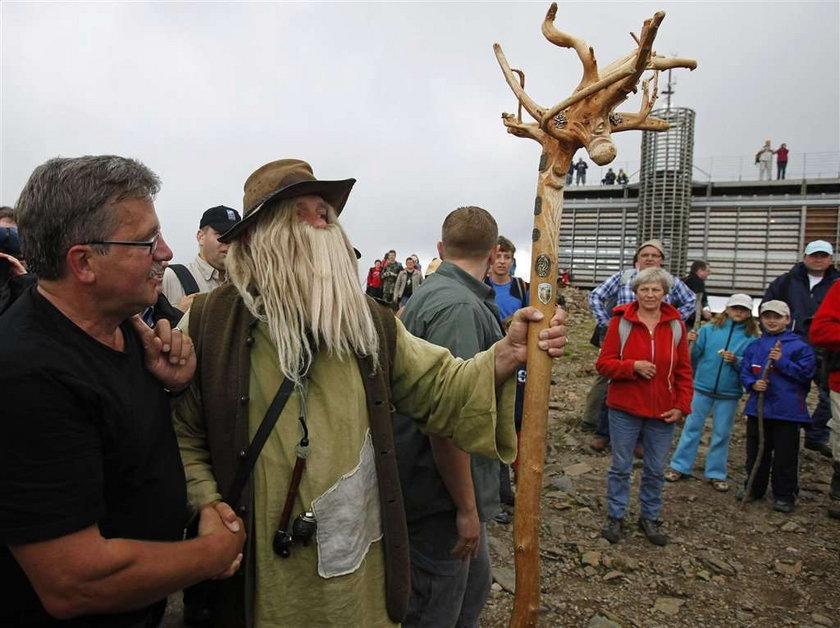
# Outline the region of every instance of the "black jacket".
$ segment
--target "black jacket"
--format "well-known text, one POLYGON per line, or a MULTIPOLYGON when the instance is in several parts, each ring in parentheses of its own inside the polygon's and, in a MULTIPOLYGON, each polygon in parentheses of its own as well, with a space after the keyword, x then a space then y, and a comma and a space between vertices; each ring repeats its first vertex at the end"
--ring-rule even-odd
POLYGON ((806 267, 803 262, 799 262, 788 272, 776 278, 768 287, 761 302, 777 299, 784 301, 791 308, 792 330, 807 340, 808 327, 813 316, 834 282, 840 276, 840 272, 834 266, 830 266, 825 272, 824 279, 813 287, 815 288, 811 291, 806 267))

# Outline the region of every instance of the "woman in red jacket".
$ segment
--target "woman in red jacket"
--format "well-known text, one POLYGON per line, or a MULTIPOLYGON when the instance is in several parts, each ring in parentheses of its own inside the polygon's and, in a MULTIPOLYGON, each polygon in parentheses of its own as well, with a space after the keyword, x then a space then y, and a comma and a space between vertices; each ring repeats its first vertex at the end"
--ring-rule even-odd
POLYGON ((668 540, 659 520, 665 467, 672 442, 674 424, 690 412, 692 393, 692 373, 685 329, 678 311, 664 300, 673 285, 672 276, 661 268, 650 268, 639 272, 631 285, 637 300, 632 303, 615 308, 596 365, 599 373, 610 380, 607 398, 612 455, 612 462, 608 475, 608 518, 600 533, 613 544, 620 539, 623 519, 629 500, 634 447, 639 439, 644 447, 643 468, 639 493, 640 509, 639 526, 649 541, 657 545, 666 545, 668 540))
POLYGON ((382 299, 382 282, 381 280, 382 264, 381 260, 376 260, 373 267, 370 268, 367 278, 366 287, 366 293, 372 297, 379 299, 382 299))

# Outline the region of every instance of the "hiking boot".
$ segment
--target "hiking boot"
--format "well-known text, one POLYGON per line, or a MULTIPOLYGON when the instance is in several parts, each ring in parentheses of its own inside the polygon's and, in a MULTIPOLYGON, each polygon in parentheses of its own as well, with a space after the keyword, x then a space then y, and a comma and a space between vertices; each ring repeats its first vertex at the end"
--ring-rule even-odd
POLYGON ((607 447, 609 443, 608 439, 602 436, 597 435, 589 442, 589 447, 593 450, 597 452, 603 452, 607 447))
POLYGON ((794 508, 794 502, 780 499, 774 500, 773 509, 778 512, 787 513, 793 512, 794 508))
POLYGON ((509 525, 512 521, 512 517, 510 513, 504 510, 502 510, 494 517, 494 521, 502 525, 509 525))
POLYGON ((805 440, 803 448, 818 452, 823 456, 830 458, 832 457, 832 451, 830 446, 826 443, 822 442, 805 440))
POLYGON ((658 546, 663 546, 667 545, 669 538, 662 529, 660 521, 648 519, 640 518, 638 523, 640 529, 651 543, 658 546))
POLYGON ((641 444, 637 444, 639 445, 636 445, 633 451, 633 455, 638 459, 643 459, 644 457, 644 446, 641 444))
POLYGON ((616 543, 621 539, 622 533, 622 519, 608 517, 606 522, 601 529, 601 536, 612 544, 616 543))

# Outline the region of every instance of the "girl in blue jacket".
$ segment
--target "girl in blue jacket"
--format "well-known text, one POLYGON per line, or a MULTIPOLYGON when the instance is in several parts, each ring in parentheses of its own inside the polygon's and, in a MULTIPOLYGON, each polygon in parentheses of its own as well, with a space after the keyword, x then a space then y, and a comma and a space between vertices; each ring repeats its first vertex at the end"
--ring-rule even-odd
POLYGON ((764 392, 763 422, 765 437, 764 451, 757 470, 749 499, 762 499, 772 474, 772 487, 774 498, 774 509, 780 512, 792 512, 798 490, 798 463, 800 432, 803 423, 810 423, 806 399, 815 370, 816 361, 812 348, 796 334, 785 329, 790 322, 790 311, 786 303, 775 299, 761 304, 760 319, 765 335, 746 349, 741 370, 741 382, 751 393, 744 410, 748 418, 747 431, 747 474, 756 462, 758 447, 758 394, 764 392), (774 362, 767 379, 760 378, 769 356, 774 362))
POLYGON ((760 336, 757 321, 752 315, 752 298, 745 294, 733 294, 728 300, 724 311, 717 315, 711 324, 704 326, 697 332, 689 332, 688 339, 695 340, 691 354, 694 377, 694 392, 691 411, 685 422, 678 445, 664 478, 669 481, 675 481, 692 473, 707 415, 712 412, 712 433, 705 466, 705 476, 716 490, 725 491, 729 489, 727 481, 727 463, 729 442, 738 401, 744 392, 739 377, 742 356, 746 348, 760 336))

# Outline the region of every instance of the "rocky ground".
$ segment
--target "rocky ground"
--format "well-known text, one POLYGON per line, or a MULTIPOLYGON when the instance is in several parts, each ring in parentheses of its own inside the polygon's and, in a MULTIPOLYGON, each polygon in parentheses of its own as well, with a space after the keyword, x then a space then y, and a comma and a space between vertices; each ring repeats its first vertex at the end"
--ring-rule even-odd
MULTIPOLYGON (((606 515, 606 474, 610 461, 609 453, 595 453, 587 447, 591 435, 578 429, 585 399, 593 377, 596 349, 587 344, 593 325, 585 304, 585 293, 569 288, 566 292, 570 315, 568 355, 555 362, 549 414, 549 431, 541 516, 541 625, 578 627, 813 626, 840 626, 840 561, 840 522, 826 517, 826 503, 831 473, 831 461, 809 450, 802 450, 800 475, 801 493, 795 512, 786 515, 772 511, 771 501, 748 504, 742 509, 736 501, 734 488, 727 493, 716 492, 702 477, 702 466, 695 469, 694 477, 665 486, 662 517, 672 542, 664 548, 653 546, 632 526, 624 540, 611 547, 598 533, 606 515)), ((480 625, 507 626, 512 611, 514 582, 513 526, 490 525, 490 543, 495 582, 480 625)), ((745 422, 737 420, 730 450, 730 472, 733 485, 744 480, 745 422)), ((634 502, 625 521, 635 523, 639 513, 634 502)), ((635 473, 633 495, 637 495, 639 473, 635 473)), ((704 451, 702 445, 698 463, 702 464, 704 451)))
MULTIPOLYGON (((595 349, 588 342, 593 326, 584 293, 567 287, 570 341, 565 358, 555 361, 549 418, 549 429, 541 518, 541 627, 642 627, 646 628, 713 627, 840 626, 840 522, 826 518, 826 503, 831 473, 831 461, 805 449, 801 452, 801 494, 796 510, 789 515, 773 512, 770 502, 748 504, 742 509, 735 500, 735 489, 720 494, 702 479, 702 466, 695 470, 694 478, 665 485, 663 519, 672 543, 663 548, 653 546, 632 526, 624 539, 613 547, 598 534, 606 515, 606 474, 610 461, 609 453, 595 453, 587 447, 591 435, 578 429, 585 399, 594 376, 595 349)), ((513 527, 490 523, 490 543, 495 582, 480 624, 487 627, 507 626, 512 611, 514 582, 513 527)), ((744 482, 744 421, 737 421, 730 450, 731 484, 744 482)), ((180 627, 180 596, 172 596, 164 627, 180 627)), ((638 513, 635 502, 625 520, 635 523, 638 513)), ((636 476, 632 495, 638 495, 638 480, 636 476)), ((697 460, 702 464, 704 447, 697 460)))

